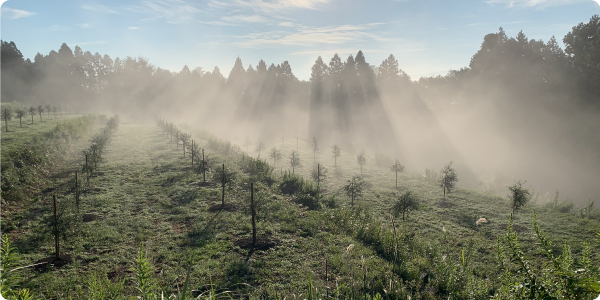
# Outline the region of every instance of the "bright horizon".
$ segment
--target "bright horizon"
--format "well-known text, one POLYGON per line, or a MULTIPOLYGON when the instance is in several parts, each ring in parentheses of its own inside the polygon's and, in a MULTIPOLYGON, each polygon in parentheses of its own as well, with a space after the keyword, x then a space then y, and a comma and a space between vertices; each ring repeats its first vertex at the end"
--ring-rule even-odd
POLYGON ((591 16, 600 13, 600 0, 500 0, 448 2, 444 1, 391 0, 374 2, 327 0, 211 0, 198 3, 183 0, 73 1, 10 1, 2 3, 1 35, 4 41, 14 41, 25 57, 32 60, 38 51, 46 56, 51 50, 58 50, 64 41, 73 49, 78 44, 84 51, 117 57, 146 57, 153 66, 178 72, 186 65, 191 69, 201 67, 207 72, 217 66, 226 78, 236 58, 240 57, 246 69, 250 63, 254 68, 261 58, 269 65, 289 61, 295 76, 302 80, 310 79, 311 67, 319 55, 327 63, 336 52, 344 59, 362 50, 370 64, 378 66, 391 53, 398 59, 400 67, 414 79, 446 73, 450 70, 468 66, 470 58, 479 49, 484 36, 503 27, 508 36, 515 36, 521 29, 529 39, 542 39, 545 43, 554 35, 562 47, 562 39, 576 24, 588 22, 591 16))

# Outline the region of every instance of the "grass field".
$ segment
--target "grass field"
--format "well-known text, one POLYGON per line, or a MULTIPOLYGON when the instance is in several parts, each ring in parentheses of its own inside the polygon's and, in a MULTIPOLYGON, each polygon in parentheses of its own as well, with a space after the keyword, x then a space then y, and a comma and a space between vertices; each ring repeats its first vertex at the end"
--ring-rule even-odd
MULTIPOLYGON (((249 206, 249 176, 239 166, 244 157, 214 150, 210 134, 195 128, 185 128, 210 157, 215 168, 223 164, 237 173, 237 180, 225 190, 225 208, 221 209, 221 186, 207 173, 207 184, 203 184, 202 175, 191 170, 191 160, 153 123, 136 123, 124 120, 110 140, 97 173, 86 180, 80 210, 75 210, 69 186, 82 163, 81 150, 86 147, 86 137, 72 142, 68 151, 51 157, 54 167, 47 170, 44 183, 28 193, 32 199, 22 204, 3 198, 2 229, 18 252, 19 265, 24 266, 42 262, 54 254, 54 241, 45 222, 52 212, 51 195, 57 195, 59 206, 68 208, 78 218, 61 246, 70 263, 60 266, 46 264, 17 271, 16 285, 30 290, 36 297, 48 299, 80 298, 84 299, 125 298, 139 294, 137 273, 133 268, 141 243, 151 266, 154 295, 177 295, 185 288, 187 268, 193 296, 204 297, 214 291, 222 297, 309 299, 341 294, 347 298, 373 297, 378 292, 383 298, 404 299, 433 299, 441 297, 455 299, 487 299, 502 292, 506 284, 497 250, 498 239, 506 236, 511 210, 508 198, 461 187, 454 189, 443 201, 441 189, 418 170, 408 170, 398 175, 398 189, 395 189, 395 174, 386 167, 376 167, 373 153, 367 152, 367 164, 363 168, 367 189, 352 207, 342 188, 352 176, 360 173, 355 154, 342 151, 335 169, 330 145, 322 141, 316 161, 329 169, 320 201, 322 209, 310 210, 294 201, 299 196, 280 193, 281 173, 288 170, 289 152, 298 148, 303 166, 294 171, 309 181, 313 167, 312 140, 289 141, 282 150, 283 157, 273 175, 275 182, 270 186, 260 182, 254 190, 258 207, 258 244, 253 248, 249 206), (397 195, 409 189, 417 195, 421 206, 403 222, 398 217, 392 225, 391 210, 397 195), (490 222, 477 227, 474 223, 483 216, 490 222)), ((574 209, 561 211, 553 206, 539 203, 517 211, 512 228, 517 232, 525 256, 540 274, 545 267, 532 227, 534 207, 542 230, 554 243, 552 248, 556 257, 566 252, 563 244, 569 246, 574 258, 569 270, 585 268, 585 240, 591 243, 593 266, 584 271, 597 281, 600 246, 595 240, 600 228, 600 218, 597 210, 582 214, 574 209)), ((11 120, 8 134, 2 133, 2 155, 26 135, 43 134, 56 120, 49 120, 20 129, 11 120)), ((272 146, 267 144, 260 157, 267 158, 272 146)), ((581 299, 595 299, 589 294, 581 299)), ((516 275, 511 282, 520 282, 516 275)))

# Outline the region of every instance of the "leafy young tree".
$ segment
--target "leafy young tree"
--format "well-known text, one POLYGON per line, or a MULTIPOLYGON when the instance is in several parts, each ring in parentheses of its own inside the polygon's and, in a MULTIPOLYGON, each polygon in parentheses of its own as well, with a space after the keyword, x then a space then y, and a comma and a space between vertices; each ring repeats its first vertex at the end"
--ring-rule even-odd
POLYGON ((412 191, 408 191, 400 195, 397 195, 397 200, 393 206, 392 211, 395 217, 398 217, 401 213, 404 222, 410 211, 418 210, 418 201, 416 195, 412 191))
POLYGON ((174 138, 177 148, 178 149, 180 138, 181 131, 180 133, 179 129, 175 128, 174 134, 174 138))
POLYGON ((441 171, 441 177, 439 180, 439 186, 443 189, 444 197, 444 202, 445 200, 446 192, 450 193, 453 188, 454 188, 456 183, 458 180, 457 174, 454 168, 452 168, 452 161, 444 167, 441 171))
POLYGON ((16 117, 19 118, 20 127, 22 127, 22 117, 26 116, 27 112, 25 108, 21 107, 19 107, 16 111, 16 117))
POLYGON ((235 179, 235 172, 231 170, 227 169, 226 169, 224 164, 222 164, 222 168, 218 168, 215 173, 215 179, 222 184, 222 207, 224 207, 225 191, 225 187, 227 184, 231 185, 235 179))
POLYGON ((260 158, 260 155, 261 151, 265 149, 265 143, 260 139, 258 139, 256 147, 256 151, 258 152, 258 158, 260 158))
POLYGON ((181 140, 183 148, 183 155, 185 158, 186 149, 186 145, 188 145, 190 138, 191 140, 191 136, 189 133, 185 133, 183 132, 179 134, 179 139, 181 140))
POLYGON ((527 182, 519 180, 514 185, 509 187, 510 192, 509 197, 511 201, 512 207, 512 213, 514 214, 516 210, 517 210, 524 206, 529 201, 531 197, 531 193, 521 185, 527 182))
POLYGON ((275 169, 276 162, 280 160, 282 158, 282 154, 280 150, 279 150, 274 147, 273 147, 270 152, 270 158, 272 158, 274 162, 274 167, 275 169))
POLYGON ((320 183, 326 180, 328 175, 328 169, 320 164, 317 164, 317 168, 314 168, 312 171, 311 175, 314 181, 316 181, 318 185, 319 190, 320 188, 320 183))
POLYGON ((37 108, 37 113, 39 114, 40 120, 41 122, 42 120, 42 114, 44 111, 44 109, 42 105, 39 105, 37 108))
POLYGON ((202 158, 198 166, 198 172, 203 174, 203 182, 205 185, 206 181, 206 172, 210 170, 212 166, 211 160, 209 158, 210 154, 205 156, 205 153, 203 147, 201 151, 202 155, 202 158))
POLYGON ((192 140, 191 142, 190 149, 191 163, 192 171, 194 168, 194 160, 198 161, 198 158, 200 154, 200 150, 194 140, 192 140))
POLYGON ((55 241, 55 253, 56 259, 60 259, 60 240, 67 242, 76 236, 80 227, 81 217, 73 208, 72 204, 67 202, 63 202, 58 205, 55 196, 53 196, 53 213, 45 215, 41 222, 44 226, 44 231, 48 236, 52 236, 55 241))
POLYGON ((300 167, 301 167, 301 163, 299 155, 297 151, 293 150, 292 151, 290 155, 290 166, 292 167, 292 171, 293 175, 294 173, 295 168, 300 167))
POLYGON ((5 107, 3 111, 2 109, 2 118, 4 119, 5 123, 5 129, 7 133, 8 131, 8 123, 7 123, 12 117, 12 110, 11 110, 7 107, 6 109, 5 107))
POLYGON ((362 151, 358 154, 357 158, 357 162, 360 166, 361 170, 361 177, 363 174, 362 169, 365 164, 366 164, 366 160, 364 151, 362 151))
POLYGON ((34 123, 34 119, 33 119, 36 114, 36 108, 33 106, 32 105, 29 109, 29 113, 31 116, 32 120, 32 124, 34 123))
POLYGON ((337 158, 341 155, 341 151, 339 146, 336 144, 334 144, 332 150, 333 155, 334 159, 334 165, 337 169, 337 158))
POLYGON ((49 115, 51 111, 51 106, 49 105, 45 105, 45 110, 47 113, 48 119, 49 117, 49 115))
POLYGON ((346 193, 352 200, 352 207, 354 204, 354 200, 359 197, 361 197, 363 192, 366 185, 364 181, 362 176, 360 176, 356 175, 352 177, 352 179, 347 181, 347 183, 343 188, 346 193))
POLYGON ((395 172, 396 176, 396 188, 398 188, 398 172, 403 172, 405 168, 399 161, 400 160, 395 160, 394 164, 392 164, 390 168, 392 172, 395 172))

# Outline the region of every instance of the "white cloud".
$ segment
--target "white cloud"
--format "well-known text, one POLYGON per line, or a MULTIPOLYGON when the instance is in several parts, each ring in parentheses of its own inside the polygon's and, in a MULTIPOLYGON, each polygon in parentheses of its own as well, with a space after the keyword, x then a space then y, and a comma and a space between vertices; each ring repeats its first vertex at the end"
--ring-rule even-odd
POLYGON ((90 24, 85 23, 83 24, 79 24, 79 26, 81 29, 85 29, 90 27, 90 24))
POLYGON ((293 27, 296 25, 292 22, 281 22, 277 25, 279 26, 286 27, 293 27))
POLYGON ((269 14, 294 9, 316 9, 330 2, 330 0, 233 0, 230 2, 225 2, 222 0, 212 0, 207 6, 214 8, 220 8, 243 7, 251 9, 260 12, 269 14))
POLYGON ((31 16, 35 14, 34 12, 27 11, 18 9, 14 9, 6 7, 2 7, 1 9, 2 15, 6 16, 10 19, 17 19, 31 16))
POLYGON ((510 8, 517 7, 542 7, 557 6, 574 4, 587 2, 594 1, 600 4, 600 0, 486 0, 485 2, 489 4, 504 4, 510 8))
POLYGON ((222 26, 237 26, 240 24, 234 24, 229 22, 219 21, 201 21, 200 19, 199 23, 211 25, 222 26))
POLYGON ((143 0, 140 5, 137 5, 124 7, 124 9, 133 12, 150 16, 142 20, 153 20, 162 19, 169 23, 179 23, 184 22, 192 18, 196 14, 202 11, 196 7, 182 0, 143 0))
POLYGON ((137 30, 140 28, 138 27, 131 26, 126 29, 130 30, 137 30))
POLYGON ((202 12, 197 7, 183 0, 141 0, 138 5, 116 6, 111 7, 102 5, 95 3, 87 3, 80 6, 84 9, 99 12, 117 14, 127 12, 132 12, 148 16, 141 20, 147 21, 156 20, 163 20, 169 23, 180 23, 192 18, 196 14, 202 12))
POLYGON ((88 3, 81 5, 81 8, 98 12, 109 13, 116 14, 118 13, 118 9, 102 5, 95 3, 88 3))
POLYGON ((257 15, 237 15, 233 16, 227 16, 221 17, 221 20, 228 22, 233 22, 240 23, 238 22, 251 23, 266 23, 267 21, 266 19, 261 16, 257 15))
POLYGON ((332 27, 300 27, 295 32, 283 31, 277 31, 254 33, 243 36, 235 36, 241 40, 236 44, 247 47, 258 47, 268 45, 285 45, 308 46, 332 44, 340 44, 361 41, 375 41, 380 42, 393 40, 369 32, 373 25, 363 24, 365 25, 344 25, 332 27))

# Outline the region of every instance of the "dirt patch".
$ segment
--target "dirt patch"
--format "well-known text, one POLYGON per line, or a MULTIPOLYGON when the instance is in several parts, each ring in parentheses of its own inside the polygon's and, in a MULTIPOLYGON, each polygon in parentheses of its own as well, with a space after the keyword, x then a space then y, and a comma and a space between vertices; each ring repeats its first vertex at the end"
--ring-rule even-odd
POLYGON ((258 236, 255 244, 253 246, 253 241, 252 237, 244 237, 239 239, 234 242, 234 245, 238 246, 243 249, 266 250, 267 250, 278 245, 279 241, 275 239, 262 236, 258 236))
POLYGON ((236 207, 232 204, 227 204, 227 202, 224 206, 220 204, 216 204, 209 207, 208 210, 210 212, 217 212, 222 210, 225 211, 230 211, 228 212, 236 211, 236 207))
POLYGON ((437 202, 436 205, 437 206, 441 208, 451 208, 457 205, 450 202, 444 201, 439 201, 441 202, 437 202))
POLYGON ((87 213, 83 215, 83 221, 84 223, 93 221, 101 218, 97 214, 87 213))

